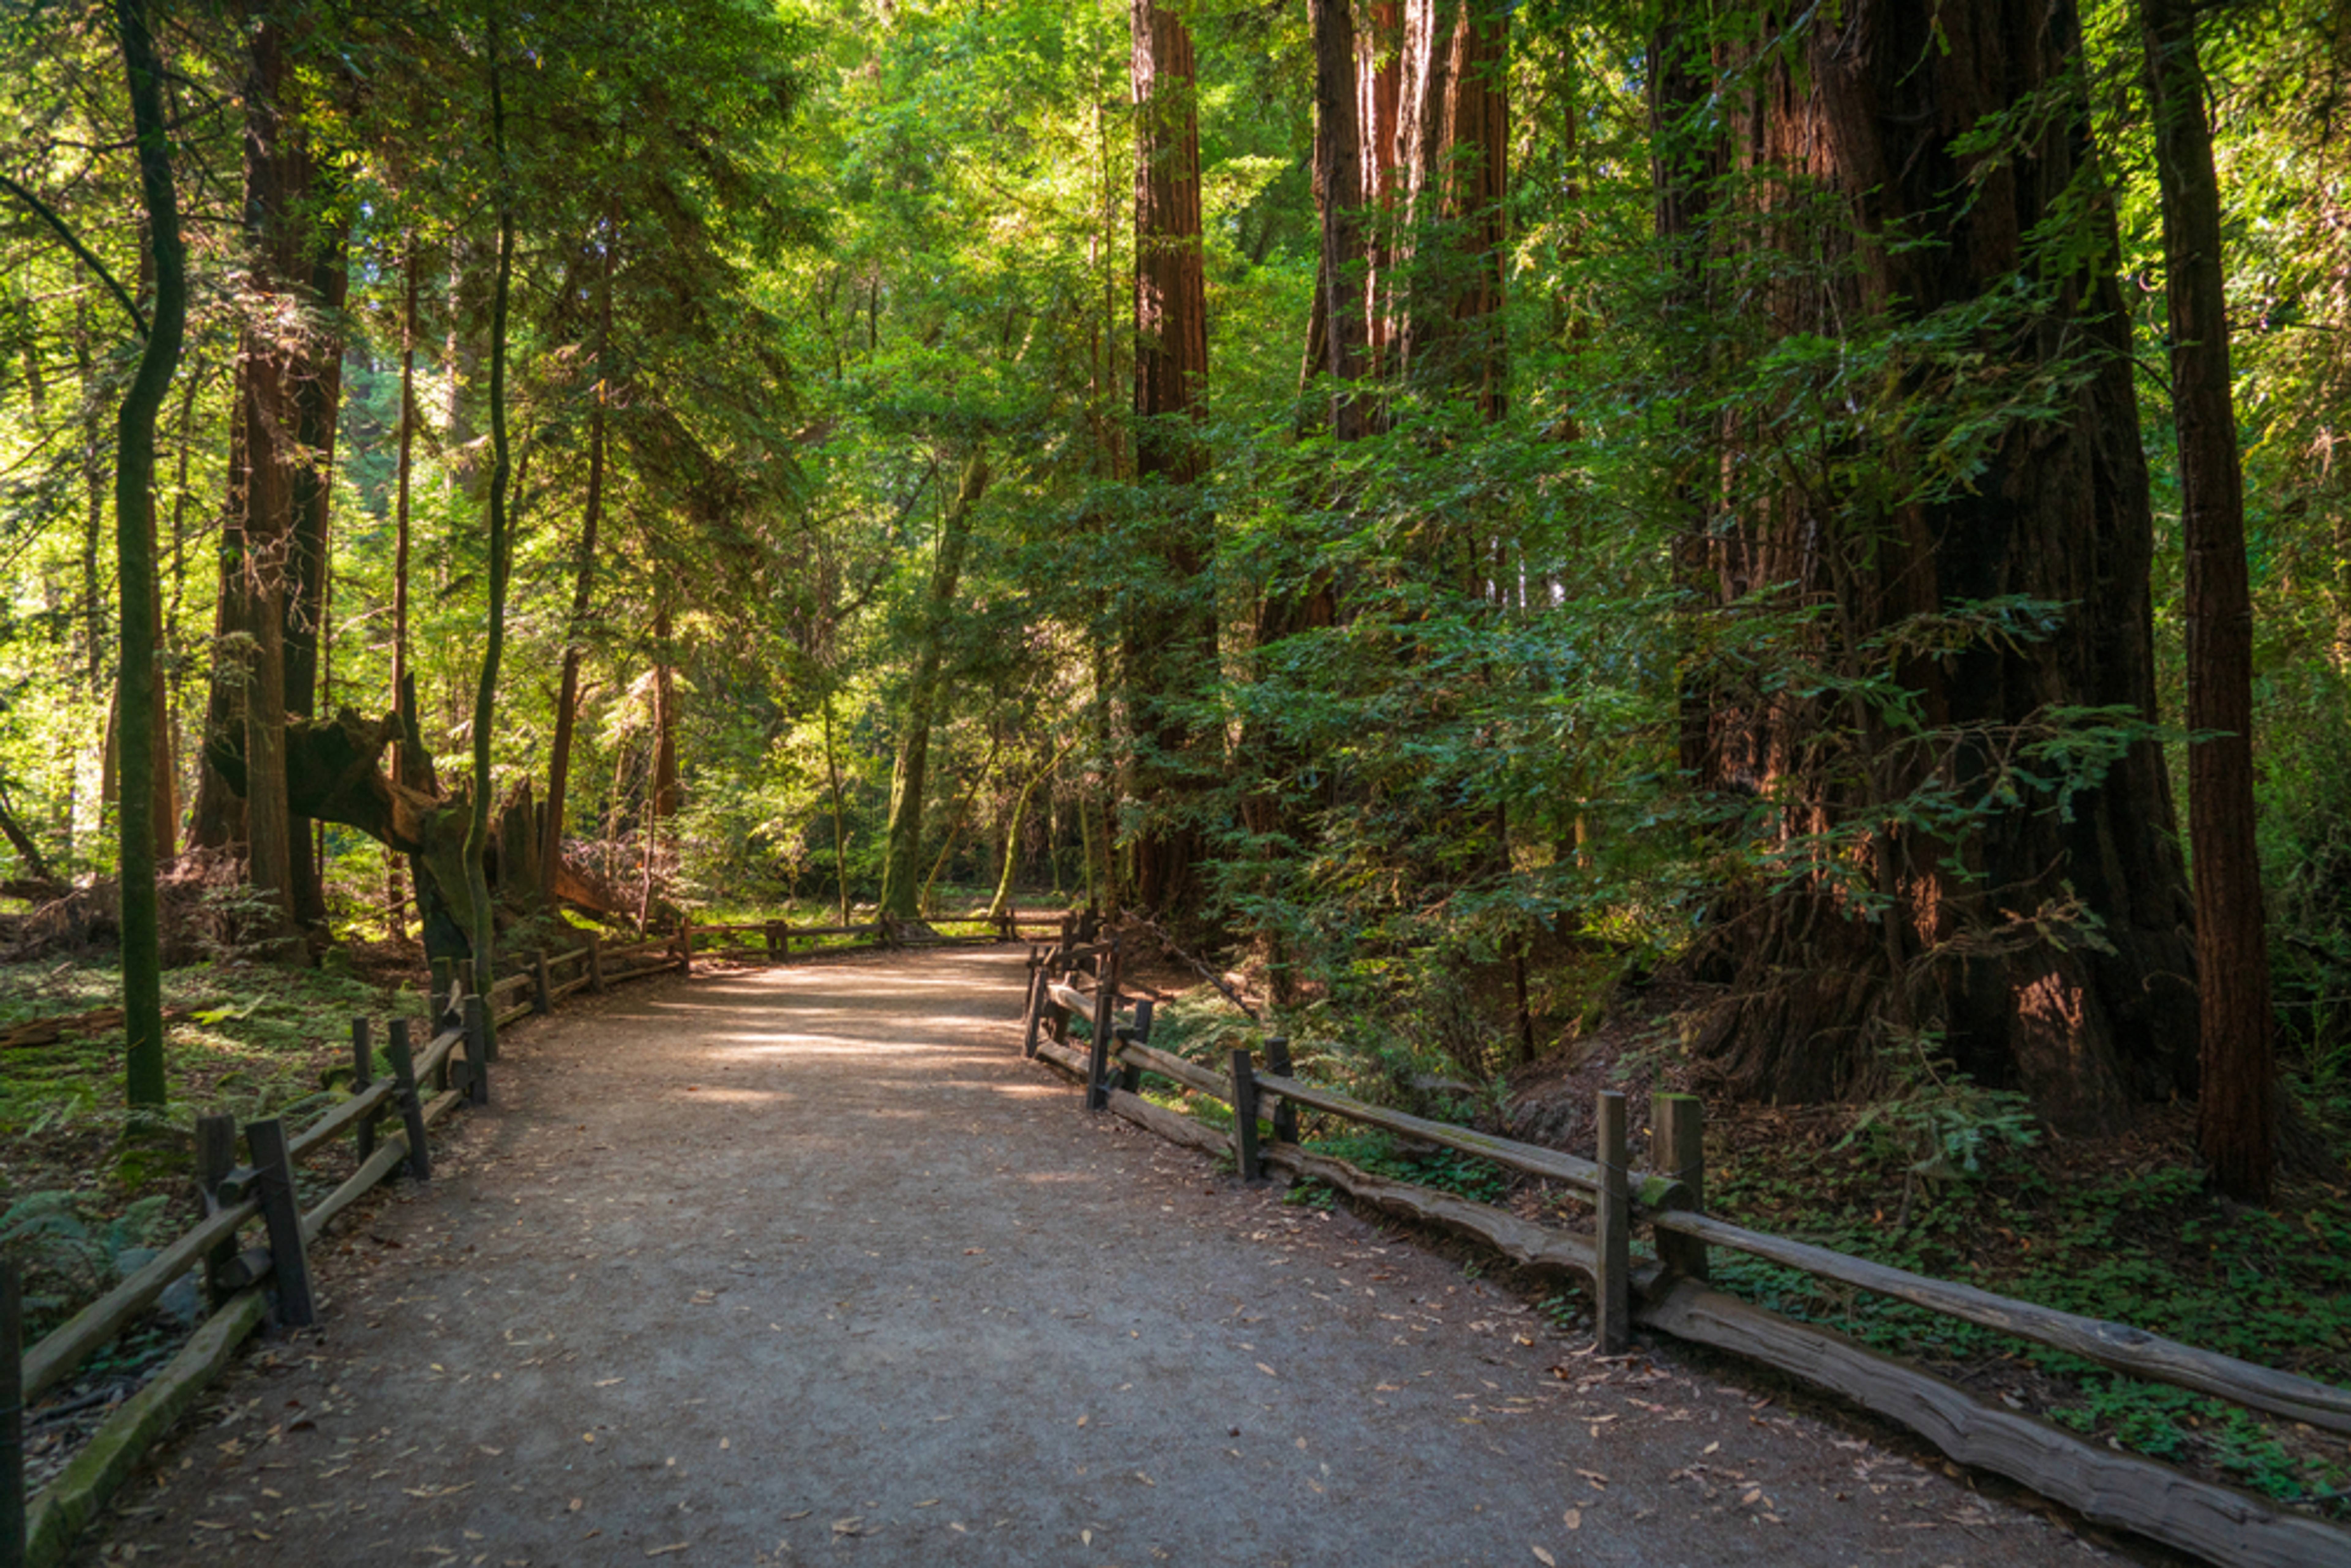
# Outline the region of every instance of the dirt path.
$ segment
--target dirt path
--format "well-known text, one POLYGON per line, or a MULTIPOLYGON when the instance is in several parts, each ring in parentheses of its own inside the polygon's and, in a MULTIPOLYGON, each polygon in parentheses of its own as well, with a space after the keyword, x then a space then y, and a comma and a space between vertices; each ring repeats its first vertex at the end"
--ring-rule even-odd
POLYGON ((1511 1297, 1353 1218, 1287 1206, 1118 1121, 1083 1115, 1072 1087, 1018 1057, 1019 956, 967 950, 639 987, 508 1034, 490 1111, 460 1117, 429 1191, 396 1195, 324 1250, 324 1329, 284 1342, 226 1382, 221 1406, 132 1486, 80 1560, 305 1564, 897 1563, 1473 1564, 2029 1563, 2112 1560, 2057 1525, 1661 1357, 1603 1363, 1511 1297))

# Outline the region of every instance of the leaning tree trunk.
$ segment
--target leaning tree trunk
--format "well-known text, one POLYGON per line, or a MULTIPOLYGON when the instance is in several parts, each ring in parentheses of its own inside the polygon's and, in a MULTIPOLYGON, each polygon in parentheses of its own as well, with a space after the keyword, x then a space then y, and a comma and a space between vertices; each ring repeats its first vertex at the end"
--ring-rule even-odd
POLYGON ((2199 1147, 2220 1187, 2237 1198, 2263 1203, 2270 1198, 2278 1132, 2273 1025, 2255 815, 2252 737, 2252 615, 2244 539, 2242 481, 2232 401, 2219 189, 2195 35, 2193 0, 2141 0, 2165 236, 2173 397, 2183 501, 2189 728, 2203 736, 2189 750, 2189 788, 2200 1007, 2199 1147))
POLYGON ((992 476, 983 454, 975 451, 965 465, 956 494, 943 520, 936 562, 918 634, 919 643, 892 789, 878 915, 883 920, 914 920, 918 913, 919 865, 930 737, 943 690, 941 669, 946 625, 952 610, 975 512, 992 476))
MULTIPOLYGON (((510 174, 507 167, 500 30, 494 14, 487 36, 488 79, 495 166, 493 171, 497 244, 490 321, 488 401, 492 446, 488 489, 488 580, 486 634, 473 712, 470 820, 464 850, 465 884, 472 906, 471 953, 476 991, 486 994, 495 980, 495 921, 487 875, 492 789, 491 737, 495 726, 496 689, 503 653, 509 561, 507 486, 511 474, 506 400, 508 310, 515 235, 510 174)), ((495 1040, 495 1009, 485 1013, 495 1040)))
POLYGON ((121 405, 118 423, 115 498, 121 629, 120 664, 120 910, 128 1103, 135 1106, 160 1106, 167 1098, 161 976, 154 789, 158 675, 155 634, 160 616, 153 497, 154 440, 157 414, 181 356, 186 313, 184 254, 166 137, 162 69, 150 30, 145 0, 117 0, 120 47, 130 87, 154 283, 153 313, 136 373, 121 405))
POLYGON ((1217 632, 1214 599, 1207 591, 1214 529, 1197 491, 1207 457, 1196 431, 1204 412, 1207 356, 1195 55, 1191 37, 1176 10, 1158 0, 1133 0, 1132 85, 1136 110, 1134 413, 1137 478, 1161 484, 1143 548, 1152 568, 1139 576, 1123 632, 1131 744, 1126 792, 1143 813, 1134 845, 1133 900, 1183 929, 1196 925, 1205 893, 1198 870, 1206 844, 1197 817, 1199 798, 1214 781, 1218 737, 1201 731, 1186 716, 1187 701, 1217 669, 1217 632))
MULTIPOLYGON (((1841 1093, 1867 1080, 1887 1042, 1944 1051, 1981 1082, 2022 1086, 2054 1124, 2111 1127, 2131 1096, 2159 1096, 2191 1083, 2195 1059, 2188 896, 2163 763, 2152 740, 2136 740, 2066 804, 2026 783, 2021 801, 1932 831, 1903 811, 1921 788, 1992 800, 2005 749, 2051 725, 2053 709, 2092 706, 2152 720, 2151 519, 2111 225, 2087 159, 2087 114, 2070 77, 2081 45, 2072 0, 1973 0, 1938 7, 1869 6, 1806 15, 1792 49, 1765 46, 1720 88, 1747 169, 1749 308, 1772 312, 1755 341, 1871 339, 1896 357, 1899 393, 1834 451, 1772 446, 1795 392, 1758 399, 1738 430, 1750 468, 1807 476, 1730 499, 1737 525, 1714 540, 1709 559, 1721 603, 1748 613, 1750 589, 1813 608, 1799 644, 1842 694, 1811 700, 1716 681, 1700 774, 1713 788, 1772 802, 1764 829, 1801 861, 1813 834, 1837 833, 1850 854, 1753 896, 1716 943, 1739 984, 1701 1042, 1713 1066, 1737 1091, 1790 1100, 1841 1093), (1937 487, 1919 477, 1922 449, 1994 381, 2057 404, 2040 419, 1989 415, 1969 484, 1937 487), (1883 639, 2010 594, 2054 607, 2045 628, 1911 653, 1883 639), (1891 676, 1914 720, 1859 700, 1860 680, 1891 676), (1960 152, 1954 141, 2003 115, 2006 139, 1960 152), (2011 287, 2020 273, 2045 284, 2043 296, 2011 287), (1873 880, 1858 894, 1845 870, 1856 864, 1873 880)), ((1802 420, 1841 417, 1825 397, 1802 420)))
POLYGON ((579 677, 592 589, 605 482, 607 403, 609 399, 612 283, 617 254, 617 224, 608 215, 603 229, 595 382, 590 402, 587 486, 575 583, 560 674, 550 756, 544 838, 541 845, 542 900, 552 907, 558 870, 561 862, 569 770, 578 701, 579 677))

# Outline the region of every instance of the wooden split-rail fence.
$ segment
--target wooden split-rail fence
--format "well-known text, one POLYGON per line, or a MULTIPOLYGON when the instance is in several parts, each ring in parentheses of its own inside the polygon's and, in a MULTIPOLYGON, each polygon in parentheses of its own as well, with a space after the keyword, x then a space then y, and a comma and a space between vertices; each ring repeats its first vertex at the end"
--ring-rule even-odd
POLYGON ((2123 1374, 2186 1388, 2335 1433, 2351 1434, 2351 1390, 2178 1343, 2125 1324, 2068 1313, 1742 1227, 1706 1214, 1701 1102, 1684 1093, 1654 1095, 1646 1170, 1628 1147, 1625 1096, 1605 1090, 1597 1095, 1595 1154, 1589 1158, 1407 1114, 1310 1084, 1293 1075, 1286 1039, 1266 1038, 1263 1061, 1243 1048, 1215 1067, 1150 1046, 1154 1002, 1122 990, 1120 943, 1065 925, 1059 942, 1030 952, 1023 1053, 1067 1071, 1083 1085, 1088 1110, 1116 1113, 1171 1140, 1232 1159, 1244 1182, 1264 1182, 1269 1168, 1315 1180, 1384 1211, 1471 1237, 1522 1265, 1580 1276, 1593 1293, 1597 1340, 1604 1354, 1624 1354, 1635 1325, 1732 1353, 1831 1391, 1917 1432, 1954 1459, 2005 1475, 2102 1523, 2126 1528, 2213 1563, 2253 1568, 2345 1568, 2351 1563, 2351 1531, 2145 1458, 2092 1443, 2053 1424, 1989 1402, 1934 1374, 1711 1288, 1708 1249, 1727 1249, 2069 1353, 2123 1374), (1594 1210, 1590 1236, 1530 1220, 1508 1210, 1369 1173, 1301 1144, 1299 1113, 1311 1111, 1470 1155, 1568 1189, 1594 1210), (1229 1134, 1142 1097, 1147 1073, 1232 1108, 1229 1134), (1071 1041, 1072 1019, 1088 1025, 1082 1047, 1071 1041))
POLYGON ((308 1249, 336 1218, 388 1176, 430 1177, 429 1128, 461 1105, 486 1103, 497 1025, 549 1010, 566 995, 680 968, 686 961, 678 936, 609 947, 593 936, 572 951, 533 955, 524 970, 469 997, 445 960, 434 965, 431 1014, 438 1029, 419 1047, 412 1019, 392 1019, 379 1060, 371 1019, 350 1022, 351 1094, 298 1132, 275 1116, 248 1123, 241 1132, 231 1116, 200 1115, 194 1129, 195 1166, 204 1218, 151 1260, 37 1343, 23 1347, 19 1274, 0 1262, 0 1568, 43 1568, 57 1561, 146 1453, 188 1410, 272 1310, 279 1324, 298 1328, 315 1321, 308 1249), (65 1469, 36 1495, 25 1486, 25 1406, 61 1386, 120 1333, 152 1314, 164 1293, 193 1270, 201 1274, 209 1314, 164 1367, 115 1408, 65 1469), (355 1169, 307 1211, 299 1206, 295 1171, 345 1137, 355 1141, 355 1169), (251 1246, 240 1240, 257 1223, 260 1235, 251 1246))

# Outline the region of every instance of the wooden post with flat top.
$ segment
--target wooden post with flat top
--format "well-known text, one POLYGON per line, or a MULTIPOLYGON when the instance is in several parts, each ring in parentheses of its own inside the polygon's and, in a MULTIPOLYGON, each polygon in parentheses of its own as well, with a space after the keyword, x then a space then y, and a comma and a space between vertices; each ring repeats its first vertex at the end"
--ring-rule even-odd
POLYGON ((1620 1091, 1601 1091, 1597 1096, 1596 1119, 1600 1182, 1595 1244, 1595 1327, 1599 1351, 1609 1355, 1623 1354, 1630 1344, 1630 1201, 1627 1173, 1626 1100, 1620 1091))
MULTIPOLYGON (((233 1115, 215 1113, 198 1116, 195 1126, 194 1173, 204 1210, 207 1218, 225 1207, 219 1190, 235 1167, 236 1124, 233 1115)), ((238 1252, 234 1238, 225 1238, 210 1250, 204 1264, 204 1276, 207 1301, 216 1310, 233 1291, 224 1282, 225 1270, 233 1263, 238 1252)))
MULTIPOLYGON (((1134 1024, 1124 1031, 1125 1038, 1134 1043, 1148 1044, 1155 1009, 1153 998, 1139 998, 1135 1005, 1134 1024)), ((1129 1093, 1139 1093, 1143 1073, 1140 1064, 1131 1061, 1122 1062, 1120 1087, 1129 1093)))
POLYGON ((588 988, 591 994, 601 994, 605 988, 605 983, 601 948, 601 934, 591 931, 587 934, 587 963, 588 988))
POLYGON ((1246 1048, 1233 1048, 1230 1059, 1232 1109, 1235 1119, 1234 1144, 1237 1165, 1241 1180, 1249 1185, 1263 1185, 1266 1181, 1259 1158, 1258 1120, 1259 1100, 1251 1055, 1246 1048))
MULTIPOLYGON (((1277 1102, 1271 1119, 1273 1139, 1279 1143, 1294 1145, 1300 1140, 1297 1109, 1286 1096, 1277 1102)), ((1265 1043, 1269 1071, 1279 1077, 1289 1077, 1293 1075, 1289 1040, 1283 1035, 1270 1035, 1265 1043)))
POLYGON ((482 997, 470 995, 465 998, 464 1040, 466 1067, 465 1096, 468 1103, 480 1105, 488 1103, 487 1074, 489 1030, 486 1000, 482 997))
MULTIPOLYGON (((350 1034, 353 1072, 352 1090, 355 1094, 365 1092, 371 1085, 373 1062, 371 1019, 362 1016, 351 1019, 350 1034)), ((356 1132, 357 1161, 363 1163, 373 1155, 376 1145, 375 1117, 371 1115, 360 1124, 356 1132)))
MULTIPOLYGON (((1652 1166, 1657 1173, 1679 1182, 1687 1197, 1681 1207, 1701 1214, 1704 1209, 1704 1176, 1702 1103, 1697 1095, 1658 1092, 1652 1099, 1652 1166)), ((1659 1230, 1655 1236, 1659 1260, 1669 1271, 1700 1282, 1708 1279, 1708 1254, 1704 1241, 1659 1230)))
POLYGON ((413 1063, 410 1020, 404 1018, 392 1020, 386 1053, 395 1083, 394 1102, 408 1140, 407 1172, 413 1178, 420 1181, 430 1179, 430 1152, 413 1063))
POLYGON ((277 1296, 279 1322, 287 1327, 306 1327, 317 1320, 302 1234, 300 1207, 283 1122, 277 1117, 246 1124, 246 1139, 256 1173, 256 1188, 268 1242, 271 1277, 277 1296))
POLYGON ((551 981, 546 951, 542 948, 534 953, 532 960, 532 1012, 537 1015, 544 1015, 551 1012, 553 1003, 551 981))

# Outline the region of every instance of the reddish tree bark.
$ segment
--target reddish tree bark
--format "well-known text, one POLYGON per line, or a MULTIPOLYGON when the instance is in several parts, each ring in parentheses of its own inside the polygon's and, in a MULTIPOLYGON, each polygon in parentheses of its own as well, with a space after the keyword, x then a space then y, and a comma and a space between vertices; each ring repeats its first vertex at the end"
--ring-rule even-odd
MULTIPOLYGON (((2008 424, 1981 453, 1972 483, 1912 499, 1766 486, 1738 500, 1738 525, 1710 543, 1709 575, 1726 609, 1768 584, 1817 607, 1812 656, 1849 679, 1871 658, 1869 639, 1912 618, 2011 594, 2064 608, 2049 634, 1900 658, 1892 670, 1927 731, 1949 738, 1929 748, 1858 701, 1713 695, 1699 773, 1719 791, 1785 797, 1773 830, 1792 848, 1833 827, 1854 832, 1884 913, 1864 920, 1827 869, 1753 901, 1714 949, 1739 987, 1701 1044, 1731 1087, 1780 1100, 1826 1097, 1866 1080, 1889 1033, 1928 1029, 1980 1082, 2019 1085, 2062 1127, 2113 1126, 2131 1095, 2160 1096, 2192 1082, 2195 1052, 2188 897, 2163 765, 2152 742, 2134 744, 2063 814, 2043 796, 1981 819, 1953 841, 1893 823, 1898 801, 1932 781, 1966 799, 1987 789, 2001 737, 2037 726, 2053 705, 2112 706, 2152 717, 2151 517, 2109 216, 2097 214, 2096 258, 2053 278, 2046 303, 2008 306, 1983 346, 2018 373, 2061 367, 2058 416, 2008 424), (2052 941, 2010 918, 2064 908, 2071 898, 2098 932, 2052 941)), ((1902 329, 1943 307, 1976 307, 2032 260, 2035 231, 2081 209, 2088 118, 2068 80, 2080 37, 2071 0, 1973 0, 1938 7, 1867 6, 1806 15, 1801 34, 1724 84, 1729 143, 1747 162, 1748 308, 1771 313, 1764 340, 1809 331, 1842 338, 1876 320, 1902 329), (2030 102, 2001 152, 1953 152, 1954 140, 2030 102), (1813 194, 1833 196, 1837 216, 1820 222, 1813 194)), ((1912 361, 1906 407, 1959 394, 1931 359, 1912 361)), ((1768 418, 1761 412, 1734 435, 1768 455, 1768 418)), ((1903 455, 1882 445, 1847 457, 1892 464, 1903 455)))
POLYGON ((1489 420, 1501 413, 1504 371, 1499 314, 1503 300, 1504 199, 1507 193, 1509 7, 1493 0, 1406 0, 1403 43, 1405 81, 1399 137, 1411 230, 1406 301, 1400 306, 1400 370, 1425 384, 1457 384, 1468 391, 1489 420))
POLYGON ((1356 35, 1347 0, 1309 0, 1316 67, 1316 115, 1313 180, 1322 222, 1315 319, 1310 329, 1310 373, 1329 373, 1339 384, 1332 389, 1330 414, 1332 434, 1342 440, 1359 439, 1367 430, 1367 411, 1363 394, 1349 384, 1361 382, 1367 367, 1366 234, 1364 210, 1364 159, 1357 96, 1356 35))
POLYGON ((2255 817, 2252 738, 2252 613, 2245 550, 2242 482, 2232 401, 2219 190, 2190 0, 2140 0, 2162 203, 2174 413, 2183 498, 2188 725, 2214 737, 2194 743, 2189 756, 2189 838, 2193 859, 2200 1032, 2199 1144, 2220 1189, 2240 1199, 2265 1203, 2271 1196, 2277 1137, 2273 1022, 2255 817))
POLYGON ((1194 46, 1179 10, 1163 0, 1133 0, 1131 77, 1136 116, 1134 360, 1135 463, 1139 479, 1165 481, 1144 545, 1155 569, 1136 583, 1123 632, 1132 747, 1126 791, 1143 813, 1133 844, 1133 901, 1183 927, 1192 924, 1203 894, 1197 870, 1205 843, 1188 808, 1214 771, 1214 737, 1198 734, 1182 705, 1217 668, 1215 604, 1201 590, 1210 561, 1213 532, 1196 489, 1207 458, 1197 434, 1208 368, 1194 46))

